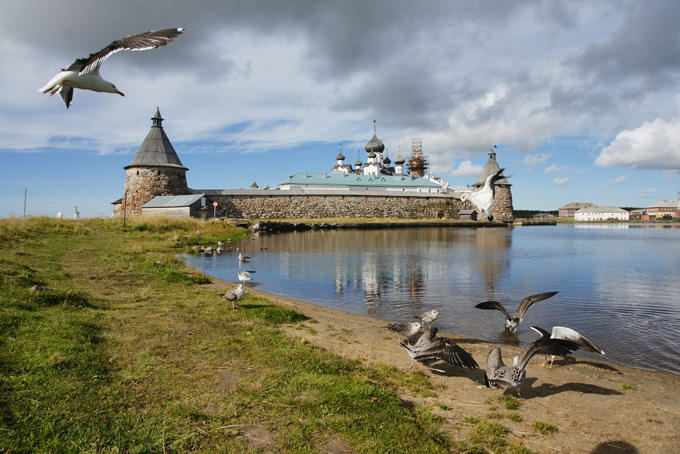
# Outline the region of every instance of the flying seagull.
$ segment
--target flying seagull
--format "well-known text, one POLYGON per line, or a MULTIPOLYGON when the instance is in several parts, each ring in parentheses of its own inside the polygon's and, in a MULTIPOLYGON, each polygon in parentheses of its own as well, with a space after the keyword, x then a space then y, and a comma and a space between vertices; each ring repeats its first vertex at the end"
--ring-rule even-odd
MULTIPOLYGON (((411 357, 411 365, 408 370, 412 369, 415 361, 423 362, 433 360, 442 360, 455 366, 471 368, 478 368, 479 366, 471 355, 462 348, 449 339, 439 338, 435 338, 438 330, 436 327, 424 332, 413 347, 400 342, 400 346, 406 349, 411 357)), ((430 368, 428 369, 440 372, 445 372, 439 369, 430 368)))
POLYGON ((517 327, 524 317, 527 311, 533 304, 551 297, 559 292, 547 292, 544 293, 533 295, 524 298, 514 315, 510 315, 508 311, 501 303, 494 301, 487 301, 477 304, 475 308, 487 310, 497 310, 503 313, 506 317, 505 326, 514 333, 517 329, 517 327))
POLYGON ((242 300, 245 295, 244 284, 240 282, 237 288, 222 295, 221 298, 231 302, 232 304, 232 310, 235 310, 235 303, 242 300))
POLYGON ((438 311, 436 310, 433 310, 426 312, 414 317, 421 320, 421 328, 423 328, 423 323, 427 323, 429 328, 431 329, 431 323, 435 321, 438 315, 438 311))
POLYGON ((408 343, 408 337, 415 335, 420 329, 422 325, 418 322, 412 322, 410 323, 394 323, 387 326, 388 329, 395 331, 401 336, 405 337, 408 343))
POLYGON ((71 105, 74 88, 89 90, 97 92, 103 92, 114 93, 125 96, 114 84, 102 78, 99 73, 101 64, 110 56, 115 53, 124 50, 141 51, 160 47, 166 45, 183 32, 184 28, 172 28, 160 30, 150 31, 131 35, 113 42, 98 52, 91 54, 87 57, 78 59, 67 68, 58 73, 43 87, 39 91, 53 95, 58 92, 68 109, 71 105))
POLYGON ((571 340, 552 338, 550 333, 536 326, 530 327, 540 334, 540 338, 527 345, 520 355, 513 358, 513 366, 506 366, 502 360, 501 347, 496 347, 488 354, 485 371, 485 383, 487 387, 495 388, 510 389, 515 388, 519 397, 521 398, 520 391, 521 384, 526 377, 526 366, 535 354, 554 355, 566 355, 580 348, 581 345, 571 340))
POLYGON ((484 211, 489 222, 493 222, 493 216, 490 210, 492 204, 495 196, 495 182, 503 178, 502 173, 505 169, 499 169, 496 173, 487 177, 484 185, 479 191, 469 192, 465 192, 461 195, 461 199, 464 203, 468 200, 480 210, 480 215, 483 210, 484 211))
MULTIPOLYGON (((605 355, 604 351, 594 343, 584 336, 572 329, 565 327, 553 327, 550 339, 563 339, 571 341, 579 345, 583 350, 600 354, 605 355)), ((551 369, 556 355, 551 355, 551 360, 549 368, 551 369)), ((546 366, 547 355, 546 358, 541 366, 546 366)))

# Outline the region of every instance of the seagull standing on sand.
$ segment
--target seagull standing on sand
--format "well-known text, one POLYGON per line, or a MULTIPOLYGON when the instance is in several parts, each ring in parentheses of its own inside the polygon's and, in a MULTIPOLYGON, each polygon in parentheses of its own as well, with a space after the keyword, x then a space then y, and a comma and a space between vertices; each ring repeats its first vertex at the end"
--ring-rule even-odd
POLYGON ((233 290, 228 292, 221 296, 222 299, 232 302, 232 310, 235 310, 235 303, 242 300, 245 296, 244 283, 239 283, 238 287, 233 290))
POLYGON ((521 352, 519 356, 514 357, 512 366, 506 366, 502 360, 501 347, 496 347, 488 354, 485 371, 485 383, 487 387, 495 388, 510 389, 515 388, 519 397, 521 398, 520 391, 521 384, 526 377, 526 367, 533 356, 537 354, 552 355, 566 355, 580 348, 579 344, 570 340, 551 338, 550 333, 536 326, 530 327, 540 334, 540 338, 531 343, 521 352))
POLYGON ((468 200, 480 210, 480 215, 483 210, 484 211, 489 222, 493 222, 493 216, 490 210, 492 204, 495 196, 495 182, 503 178, 502 173, 504 169, 499 169, 496 173, 487 177, 484 186, 479 191, 469 192, 465 192, 461 195, 461 199, 464 203, 468 200))
POLYGON ((113 93, 125 96, 114 84, 102 78, 99 73, 101 64, 110 56, 115 53, 124 50, 141 51, 161 47, 169 43, 183 32, 183 28, 166 29, 151 31, 131 35, 113 42, 98 52, 90 54, 87 58, 78 59, 67 68, 58 73, 43 87, 39 91, 53 95, 58 92, 68 109, 71 105, 74 88, 89 90, 99 92, 113 93))
MULTIPOLYGON (((584 336, 572 329, 565 327, 553 327, 550 337, 552 339, 562 339, 571 341, 579 345, 583 350, 600 354, 605 355, 604 351, 594 343, 584 336)), ((552 368, 553 363, 556 355, 551 355, 551 360, 549 368, 552 368)), ((547 355, 546 358, 541 366, 546 366, 547 355)))
POLYGON ((413 322, 411 323, 394 323, 387 326, 388 329, 395 331, 401 336, 405 337, 408 343, 408 338, 416 334, 420 329, 422 325, 418 322, 413 322))
POLYGON ((510 315, 506 308, 501 303, 494 301, 487 301, 477 304, 475 308, 487 310, 497 310, 503 313, 506 317, 505 325, 512 333, 516 332, 517 327, 524 317, 527 311, 533 304, 551 297, 559 292, 547 292, 533 295, 524 298, 514 315, 510 315))
POLYGON ((435 321, 438 315, 438 311, 436 310, 433 310, 426 312, 414 317, 421 320, 421 328, 423 328, 423 323, 427 323, 429 328, 431 329, 431 323, 435 321))
MULTIPOLYGON (((435 338, 438 330, 436 327, 424 332, 413 347, 400 342, 400 346, 406 349, 411 357, 411 364, 409 371, 412 369, 415 361, 423 362, 434 360, 442 360, 455 366, 471 368, 478 368, 479 366, 471 355, 462 348, 449 339, 439 338, 435 338)), ((445 371, 427 367, 431 370, 441 372, 445 371)))

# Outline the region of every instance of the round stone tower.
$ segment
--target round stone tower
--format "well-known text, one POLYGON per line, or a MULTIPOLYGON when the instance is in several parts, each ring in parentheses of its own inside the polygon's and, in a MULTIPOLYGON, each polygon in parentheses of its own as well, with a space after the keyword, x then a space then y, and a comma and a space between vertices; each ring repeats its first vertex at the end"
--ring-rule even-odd
POLYGON ((123 199, 114 204, 114 215, 119 216, 125 212, 129 215, 142 215, 142 206, 157 196, 178 195, 186 195, 192 193, 187 184, 186 175, 187 168, 183 166, 169 139, 163 130, 162 119, 158 107, 152 121, 152 127, 130 164, 125 167, 127 173, 123 199))
MULTIPOLYGON (((495 220, 499 220, 510 221, 514 220, 514 212, 512 196, 510 189, 511 185, 504 176, 495 183, 495 196, 491 207, 491 211, 495 220)), ((493 175, 501 169, 496 160, 496 153, 494 148, 489 153, 489 158, 484 169, 476 182, 473 186, 475 191, 483 187, 488 176, 493 175)), ((481 212, 478 216, 486 218, 485 213, 481 212)))

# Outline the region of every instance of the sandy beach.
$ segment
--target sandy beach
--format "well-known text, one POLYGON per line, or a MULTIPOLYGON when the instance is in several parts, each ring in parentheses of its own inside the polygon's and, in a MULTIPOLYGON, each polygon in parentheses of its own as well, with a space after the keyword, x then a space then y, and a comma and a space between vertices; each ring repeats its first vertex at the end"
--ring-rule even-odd
MULTIPOLYGON (((536 356, 527 367, 527 378, 521 388, 522 399, 516 412, 522 421, 499 420, 513 432, 506 438, 512 443, 522 444, 531 450, 543 453, 680 453, 680 376, 632 368, 606 362, 606 357, 588 360, 573 358, 557 358, 552 369, 541 368, 542 358, 536 356), (546 422, 558 428, 553 434, 538 434, 530 427, 534 421, 546 422)), ((327 308, 267 293, 248 286, 248 292, 292 308, 308 317, 308 321, 283 328, 290 336, 316 345, 349 359, 359 360, 366 366, 385 363, 407 372, 411 362, 407 353, 399 344, 399 335, 387 328, 387 321, 327 308)), ((495 345, 442 332, 438 335, 451 338, 473 356, 481 368, 473 370, 453 367, 441 362, 435 365, 445 373, 432 372, 417 362, 413 370, 423 370, 435 386, 434 397, 423 397, 403 389, 398 392, 406 405, 429 406, 432 412, 444 420, 443 431, 447 436, 464 439, 472 427, 464 418, 489 418, 494 413, 502 415, 505 411, 497 399, 504 391, 485 387, 483 370, 487 355, 495 345)), ((507 365, 521 349, 503 344, 503 356, 507 365)), ((212 278, 213 283, 208 286, 221 290, 235 287, 234 283, 212 278)))

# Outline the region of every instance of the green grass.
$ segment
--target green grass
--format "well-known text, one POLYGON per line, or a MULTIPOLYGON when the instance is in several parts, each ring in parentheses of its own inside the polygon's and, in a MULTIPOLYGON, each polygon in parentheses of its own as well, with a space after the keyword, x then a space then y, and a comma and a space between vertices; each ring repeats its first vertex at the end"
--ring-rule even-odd
MULTIPOLYGON (((449 452, 457 447, 439 433, 442 421, 427 408, 406 406, 395 392, 403 387, 426 396, 435 392, 423 373, 405 374, 386 364, 367 368, 307 343, 293 340, 282 332, 280 325, 314 322, 288 308, 248 294, 235 311, 227 310, 217 291, 201 287, 208 278, 185 267, 174 255, 195 243, 208 245, 248 236, 248 232, 225 223, 159 219, 106 220, 97 219, 77 221, 32 218, 0 221, 0 452, 24 453, 35 452, 319 452, 327 443, 338 442, 355 452, 449 452), (32 293, 27 290, 34 285, 47 286, 53 290, 32 293)), ((484 433, 500 430, 489 426, 484 433)))
POLYGON ((552 434, 556 432, 557 431, 557 427, 549 423, 542 421, 535 421, 532 425, 532 429, 537 432, 543 434, 552 434))

